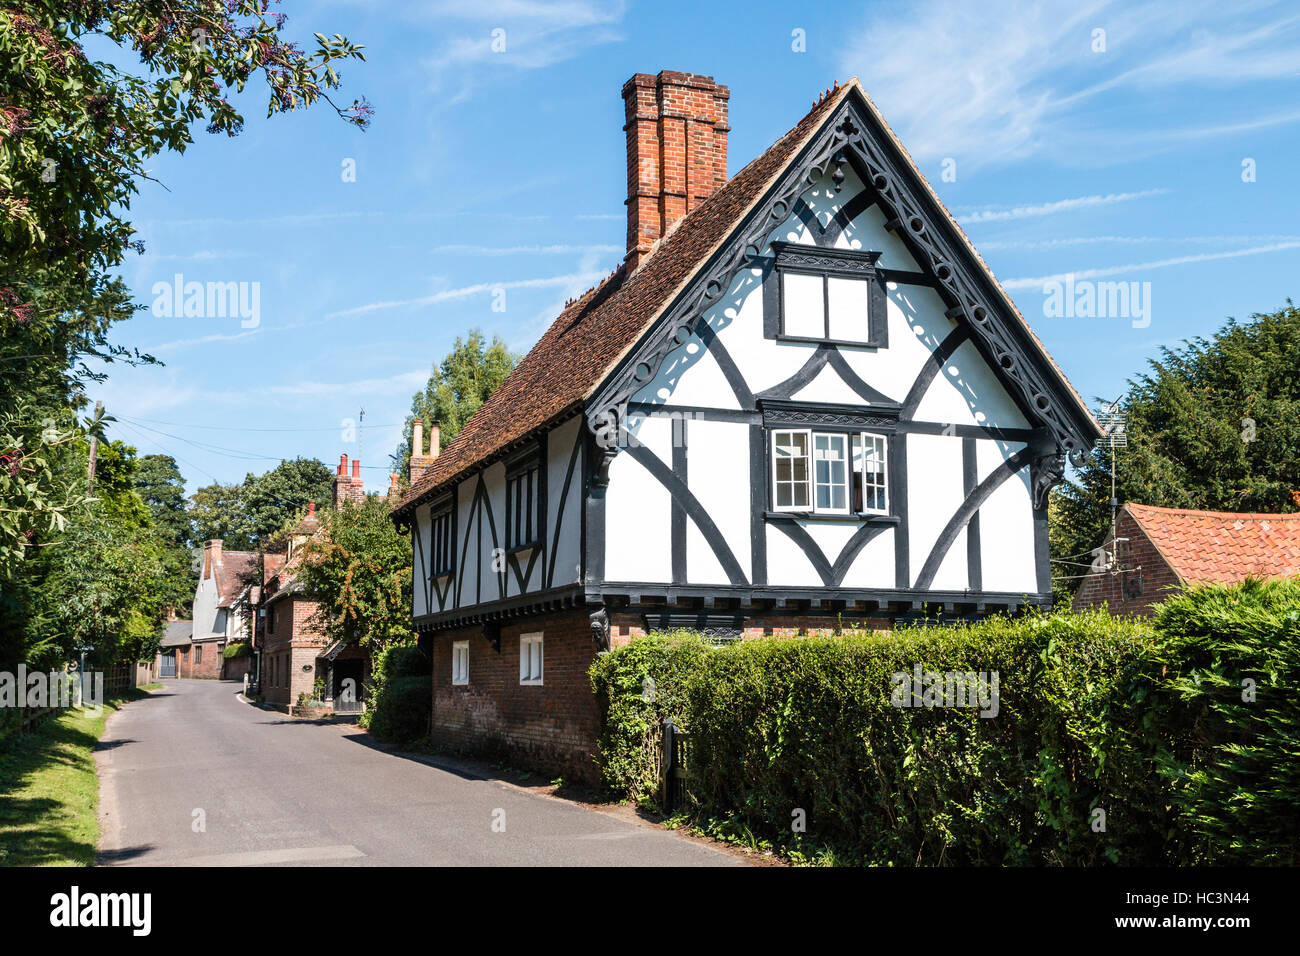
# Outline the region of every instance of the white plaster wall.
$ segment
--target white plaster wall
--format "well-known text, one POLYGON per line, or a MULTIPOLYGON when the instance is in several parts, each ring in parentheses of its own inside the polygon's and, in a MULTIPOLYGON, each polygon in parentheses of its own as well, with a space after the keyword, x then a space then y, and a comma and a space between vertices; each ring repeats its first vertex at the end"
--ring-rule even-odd
MULTIPOLYGON (((982 581, 985 590, 1018 593, 1038 593, 1035 555, 1033 517, 1029 470, 1027 466, 1011 477, 987 499, 980 509, 982 581)), ((977 473, 981 481, 1025 445, 981 440, 977 442, 977 473)))
MULTIPOLYGON (((749 447, 749 427, 742 423, 691 420, 687 425, 687 483, 692 492, 717 526, 747 578, 751 577, 751 525, 749 447)), ((693 520, 687 515, 687 579, 694 584, 729 584, 726 573, 693 520)))
MULTIPOLYGON (((872 588, 893 589, 896 585, 895 560, 895 541, 896 529, 889 528, 878 533, 861 551, 846 574, 841 586, 845 588, 872 588)), ((831 556, 832 564, 835 556, 831 556)))
POLYGON ((425 597, 425 592, 428 585, 428 573, 425 558, 429 543, 430 510, 428 505, 421 505, 415 509, 415 519, 412 524, 412 547, 413 561, 412 565, 413 585, 413 615, 417 617, 430 613, 425 597), (417 546, 416 539, 422 543, 417 546))
MULTIPOLYGON (((605 507, 605 579, 612 581, 671 582, 671 502, 668 490, 628 454, 620 452, 610 465, 605 507)), ((670 468, 672 457, 672 422, 666 419, 645 417, 633 430, 634 436, 670 468)))
POLYGON ((922 421, 1017 428, 1027 428, 1029 423, 972 342, 966 341, 955 351, 939 374, 935 376, 916 412, 915 420, 922 421))
MULTIPOLYGON (((548 441, 547 521, 548 549, 545 556, 549 566, 552 546, 554 550, 555 570, 551 586, 556 587, 580 582, 582 578, 581 532, 583 505, 583 464, 581 452, 575 465, 562 515, 559 509, 567 468, 575 443, 581 439, 582 419, 577 417, 556 427, 551 431, 548 441), (555 537, 557 515, 559 523, 559 536, 555 537)), ((537 577, 534 586, 541 587, 545 578, 537 577)))
MULTIPOLYGON (((962 457, 962 439, 957 437, 911 434, 906 437, 907 447, 909 544, 911 583, 915 582, 938 537, 949 520, 964 500, 962 457)), ((935 590, 966 590, 968 586, 964 530, 955 541, 931 586, 935 590)))

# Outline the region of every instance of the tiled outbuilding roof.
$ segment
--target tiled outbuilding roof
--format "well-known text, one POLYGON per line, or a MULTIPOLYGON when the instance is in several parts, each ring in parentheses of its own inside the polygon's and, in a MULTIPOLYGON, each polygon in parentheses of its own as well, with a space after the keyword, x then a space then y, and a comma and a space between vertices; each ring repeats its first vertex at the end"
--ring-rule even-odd
POLYGON ((227 608, 232 606, 248 582, 244 579, 257 569, 258 554, 254 552, 232 551, 223 551, 220 562, 214 570, 216 578, 218 596, 217 607, 227 608))
POLYGON ((1184 583, 1237 582, 1249 577, 1263 578, 1300 575, 1300 513, 1282 514, 1238 513, 1166 508, 1129 503, 1123 505, 1184 583))

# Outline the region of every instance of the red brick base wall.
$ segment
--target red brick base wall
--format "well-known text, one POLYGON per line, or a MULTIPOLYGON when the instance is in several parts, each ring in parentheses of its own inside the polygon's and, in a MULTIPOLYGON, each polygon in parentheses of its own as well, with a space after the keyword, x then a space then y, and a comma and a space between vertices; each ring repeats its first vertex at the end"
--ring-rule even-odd
POLYGON ((600 718, 587 673, 596 651, 586 610, 549 614, 502 626, 499 652, 484 636, 481 624, 433 635, 433 709, 431 735, 435 746, 456 752, 506 759, 515 766, 591 783, 598 777, 594 761, 600 718), (543 684, 539 686, 520 684, 520 634, 543 633, 543 684), (469 643, 468 684, 452 684, 452 645, 461 640, 469 643))
MULTIPOLYGON (((1123 511, 1117 523, 1117 537, 1130 539, 1119 544, 1119 559, 1115 573, 1108 571, 1090 573, 1081 581, 1073 602, 1075 610, 1106 606, 1112 614, 1149 616, 1153 614, 1153 605, 1169 595, 1169 589, 1179 585, 1178 577, 1131 516, 1123 511)), ((1086 556, 1076 560, 1086 561, 1086 556)))
POLYGON ((189 646, 176 647, 176 677, 186 679, 220 679, 222 675, 223 654, 225 646, 224 641, 213 641, 197 642, 189 646))

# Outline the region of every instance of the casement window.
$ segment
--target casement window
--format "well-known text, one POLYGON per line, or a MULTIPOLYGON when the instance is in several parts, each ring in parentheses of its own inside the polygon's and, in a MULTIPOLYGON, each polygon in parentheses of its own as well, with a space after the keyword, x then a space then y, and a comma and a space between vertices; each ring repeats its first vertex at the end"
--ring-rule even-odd
POLYGON ((506 484, 506 545, 508 550, 529 547, 540 542, 542 535, 540 524, 540 458, 534 453, 508 466, 506 484))
POLYGON ((443 505, 435 507, 431 513, 430 546, 430 574, 435 577, 448 574, 453 570, 454 554, 454 546, 452 538, 452 510, 450 500, 443 505))
POLYGON ((822 432, 804 429, 774 429, 771 434, 773 506, 776 511, 837 515, 889 513, 886 436, 874 433, 822 432))
POLYGON ((772 246, 776 255, 775 268, 769 281, 774 283, 773 291, 765 297, 767 304, 779 313, 776 328, 778 338, 881 347, 887 346, 886 307, 883 282, 874 266, 880 253, 833 249, 775 241, 772 246))
POLYGON ((459 641, 452 644, 452 685, 467 685, 469 681, 469 641, 459 641))
POLYGON ((203 651, 202 645, 197 645, 195 649, 194 663, 196 666, 202 663, 203 651))
POLYGON ((869 433, 852 435, 853 451, 853 481, 854 511, 860 513, 889 514, 887 479, 887 442, 884 435, 869 433))
POLYGON ((520 685, 543 685, 543 633, 538 633, 520 635, 520 685))
POLYGON ((810 462, 809 447, 810 433, 803 431, 775 431, 773 435, 773 485, 775 492, 775 506, 777 510, 809 511, 811 501, 810 482, 810 462))

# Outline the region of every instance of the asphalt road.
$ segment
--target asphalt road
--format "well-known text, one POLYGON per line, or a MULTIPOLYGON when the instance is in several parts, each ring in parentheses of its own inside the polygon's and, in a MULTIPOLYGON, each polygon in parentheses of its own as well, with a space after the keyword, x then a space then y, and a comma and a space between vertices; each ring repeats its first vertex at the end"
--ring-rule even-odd
POLYGON ((100 775, 101 865, 589 865, 702 866, 743 864, 734 854, 638 821, 377 749, 368 736, 353 727, 299 721, 243 703, 233 682, 169 680, 162 689, 111 716, 97 756, 100 775))

